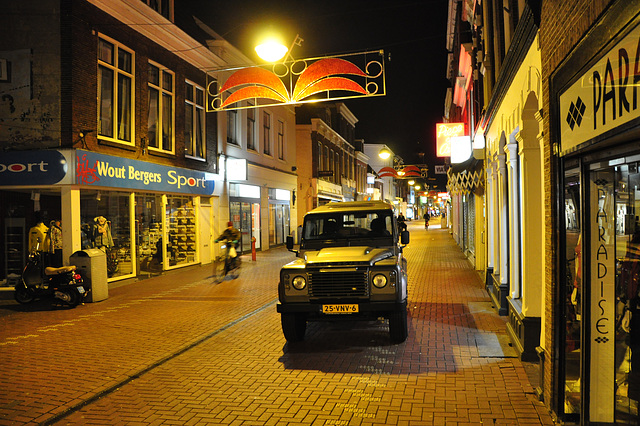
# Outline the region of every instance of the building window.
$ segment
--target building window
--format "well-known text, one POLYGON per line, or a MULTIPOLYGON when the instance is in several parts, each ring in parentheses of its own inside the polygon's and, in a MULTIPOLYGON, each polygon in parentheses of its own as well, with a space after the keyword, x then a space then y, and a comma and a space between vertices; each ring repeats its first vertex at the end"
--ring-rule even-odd
POLYGON ((284 122, 280 120, 278 120, 277 139, 278 153, 278 157, 280 160, 284 160, 284 149, 285 151, 284 142, 284 122))
POLYGON ((227 143, 235 145, 239 145, 238 137, 238 133, 237 110, 228 110, 227 113, 227 143))
POLYGON ((324 169, 323 155, 322 154, 323 152, 322 145, 319 141, 318 143, 318 147, 317 156, 318 157, 317 161, 318 167, 318 171, 323 171, 324 169))
POLYGON ((173 22, 174 0, 142 0, 142 2, 146 4, 154 10, 172 22, 173 22))
POLYGON ((264 154, 271 155, 271 143, 270 139, 271 123, 270 125, 271 119, 270 114, 264 111, 263 120, 263 124, 264 150, 264 154))
POLYGON ((102 138, 133 145, 133 112, 134 56, 133 52, 114 42, 100 38, 98 49, 98 135, 102 138))
POLYGON ((247 149, 253 150, 257 150, 256 143, 256 131, 255 127, 256 125, 254 104, 249 101, 247 112, 247 149))
POLYGON ((150 63, 148 69, 149 85, 148 126, 148 144, 150 149, 173 153, 174 149, 174 76, 172 72, 150 63))
POLYGON ((204 89, 189 82, 186 82, 185 105, 185 155, 201 159, 206 159, 205 126, 204 89))

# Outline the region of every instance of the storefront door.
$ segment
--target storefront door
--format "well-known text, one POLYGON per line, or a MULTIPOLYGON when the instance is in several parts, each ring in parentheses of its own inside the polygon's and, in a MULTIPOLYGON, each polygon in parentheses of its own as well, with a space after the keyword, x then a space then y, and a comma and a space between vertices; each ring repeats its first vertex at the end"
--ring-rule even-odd
POLYGON ((580 413, 593 423, 637 424, 640 393, 640 303, 638 282, 640 278, 640 155, 591 164, 585 174, 583 194, 588 198, 581 203, 579 174, 577 169, 565 172, 565 197, 566 281, 564 287, 565 347, 564 352, 565 413, 580 413), (586 226, 580 226, 580 205, 587 207, 584 216, 586 226))
POLYGON ((260 234, 259 235, 260 225, 260 204, 246 201, 230 201, 230 218, 236 228, 240 230, 241 234, 241 239, 238 246, 239 250, 243 253, 251 252, 252 248, 252 237, 256 237, 256 248, 259 248, 260 234))
POLYGON ((161 195, 147 194, 136 194, 135 205, 135 235, 137 251, 137 270, 139 274, 145 275, 161 272, 163 268, 162 237, 162 230, 163 208, 161 195))

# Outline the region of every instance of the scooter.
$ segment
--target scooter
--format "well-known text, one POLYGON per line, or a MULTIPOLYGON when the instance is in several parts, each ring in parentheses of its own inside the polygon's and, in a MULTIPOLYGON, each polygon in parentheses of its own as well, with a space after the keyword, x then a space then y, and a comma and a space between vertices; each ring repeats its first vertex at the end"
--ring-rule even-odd
POLYGON ((51 298, 60 301, 61 303, 70 307, 74 307, 83 302, 88 292, 83 285, 83 278, 76 270, 76 266, 50 267, 43 268, 42 254, 37 252, 30 254, 22 274, 22 281, 15 286, 14 297, 16 301, 22 304, 27 304, 39 299, 51 298))

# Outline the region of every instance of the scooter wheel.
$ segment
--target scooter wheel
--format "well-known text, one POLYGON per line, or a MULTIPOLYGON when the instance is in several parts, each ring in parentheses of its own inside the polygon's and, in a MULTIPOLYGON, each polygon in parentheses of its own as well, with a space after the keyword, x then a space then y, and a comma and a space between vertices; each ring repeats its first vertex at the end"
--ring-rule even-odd
POLYGON ((14 292, 14 298, 18 303, 23 304, 27 304, 33 302, 35 299, 31 292, 29 292, 26 288, 22 287, 17 287, 14 292))
POLYGON ((71 290, 66 290, 62 292, 66 295, 64 302, 67 305, 71 307, 75 307, 80 303, 81 299, 81 298, 80 294, 75 291, 71 290))

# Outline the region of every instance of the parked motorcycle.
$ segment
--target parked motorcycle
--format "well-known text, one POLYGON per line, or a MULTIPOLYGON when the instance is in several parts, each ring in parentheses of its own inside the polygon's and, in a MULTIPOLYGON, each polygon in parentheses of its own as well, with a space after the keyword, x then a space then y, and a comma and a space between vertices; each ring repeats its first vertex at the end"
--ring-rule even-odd
POLYGON ((76 270, 76 266, 50 267, 43 267, 43 261, 40 253, 31 253, 22 274, 22 281, 15 286, 14 299, 21 304, 27 304, 39 299, 51 298, 57 300, 70 307, 74 307, 83 302, 87 292, 83 284, 83 278, 76 270))

